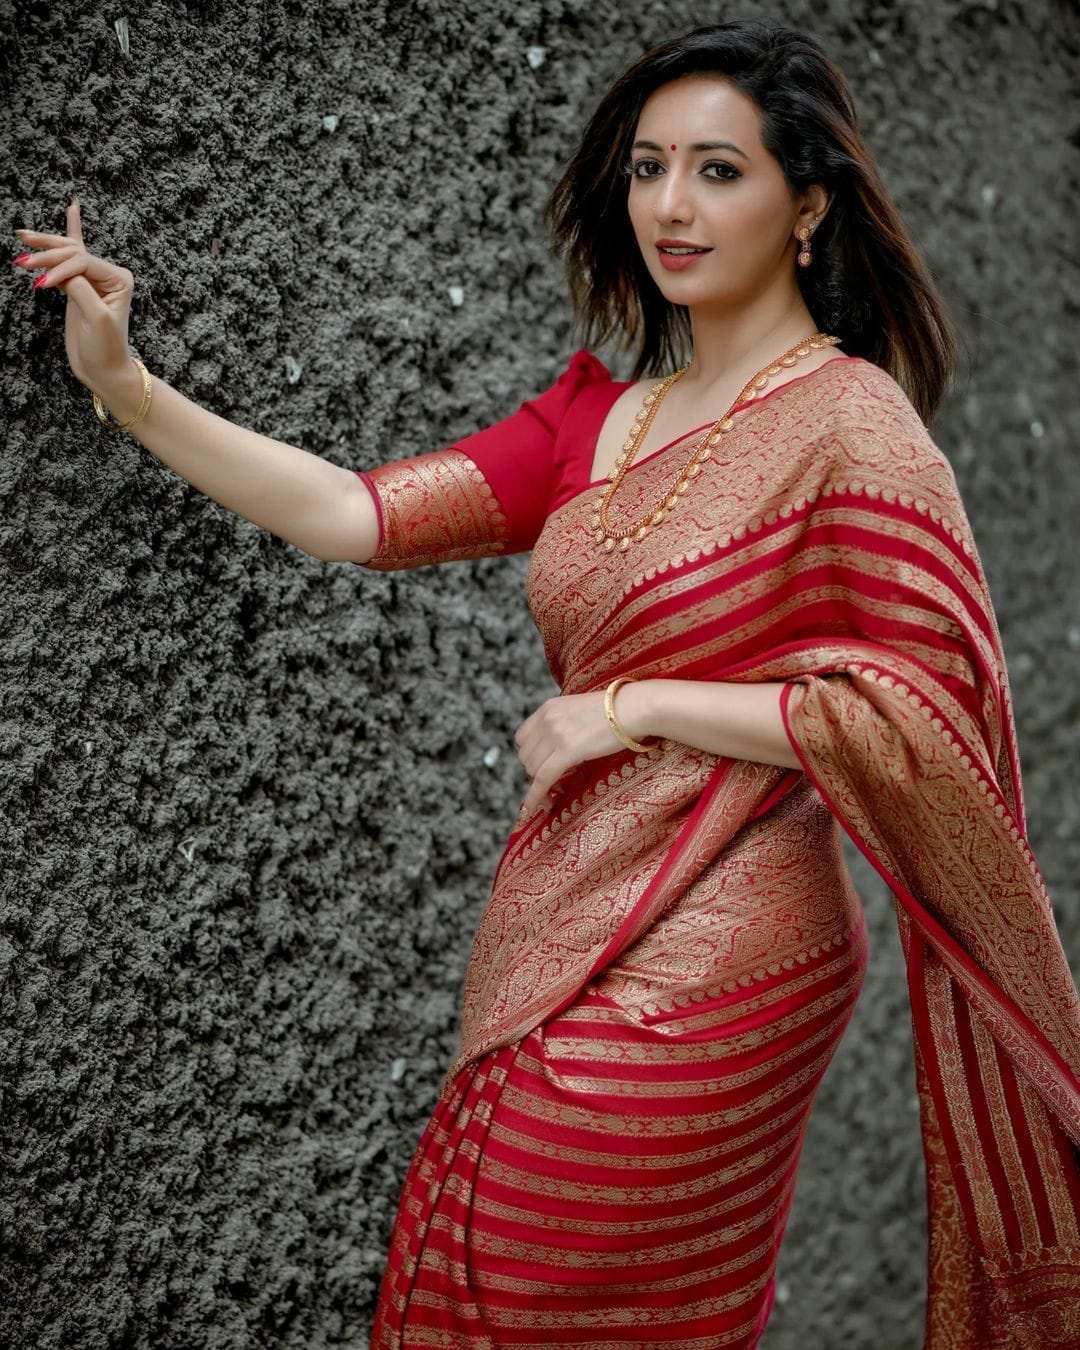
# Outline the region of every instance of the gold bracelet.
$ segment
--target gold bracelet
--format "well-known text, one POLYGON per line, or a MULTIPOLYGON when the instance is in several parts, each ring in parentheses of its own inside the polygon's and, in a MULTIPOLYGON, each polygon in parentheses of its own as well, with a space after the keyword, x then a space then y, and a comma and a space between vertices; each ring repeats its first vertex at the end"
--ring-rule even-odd
POLYGON ((143 395, 141 405, 134 417, 123 423, 107 420, 109 415, 96 391, 92 394, 94 409, 101 424, 111 431, 118 431, 128 429, 144 418, 150 406, 152 387, 150 375, 142 361, 138 357, 130 356, 139 369, 143 380, 143 395))
POLYGON ((629 677, 618 677, 608 685, 605 696, 605 712, 610 726, 614 734, 626 747, 638 752, 643 752, 648 750, 658 743, 657 739, 647 744, 637 741, 628 735, 619 723, 615 715, 613 702, 615 693, 620 686, 629 681, 629 677))

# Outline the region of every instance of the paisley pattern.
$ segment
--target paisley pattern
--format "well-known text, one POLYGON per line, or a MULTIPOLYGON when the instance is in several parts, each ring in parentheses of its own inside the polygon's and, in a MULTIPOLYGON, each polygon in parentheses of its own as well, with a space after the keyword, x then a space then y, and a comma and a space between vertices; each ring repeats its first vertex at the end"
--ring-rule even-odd
POLYGON ((395 570, 440 562, 502 553, 507 535, 506 520, 496 496, 469 455, 451 448, 381 465, 365 476, 379 503, 381 530, 378 550, 366 565, 373 570, 395 570))
MULTIPOLYGON (((1026 832, 1007 674, 986 582, 950 467, 894 380, 865 360, 838 358, 741 406, 722 448, 665 521, 625 552, 605 553, 592 539, 588 521, 601 485, 586 482, 595 436, 594 385, 576 398, 554 434, 555 483, 528 567, 527 600, 562 692, 597 690, 614 677, 786 682, 782 713, 805 772, 714 756, 674 741, 581 764, 557 783, 555 804, 515 827, 502 855, 465 979, 461 1046, 406 1180, 374 1328, 373 1346, 756 1346, 772 1306, 775 1264, 813 1095, 853 1009, 865 970, 865 924, 838 847, 843 826, 886 880, 894 896, 911 997, 930 1207, 928 1350, 1080 1345, 1080 1004, 1026 832)), ((458 524, 438 519, 440 487, 424 492, 417 547, 428 561, 460 556, 466 529, 476 557, 506 547, 480 482, 451 465, 458 524)), ((686 459, 690 434, 634 465, 621 487, 612 522, 642 514, 686 459)), ((411 519, 389 522, 385 538, 410 538, 411 519)), ((406 499, 385 494, 381 505, 390 518, 406 499)))

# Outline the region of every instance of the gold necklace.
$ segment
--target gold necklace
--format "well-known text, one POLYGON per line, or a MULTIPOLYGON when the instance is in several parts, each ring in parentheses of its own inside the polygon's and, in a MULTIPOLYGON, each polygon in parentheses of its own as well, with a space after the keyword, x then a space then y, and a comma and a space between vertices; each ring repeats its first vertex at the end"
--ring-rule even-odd
POLYGON ((732 411, 754 391, 764 388, 770 378, 821 348, 839 343, 841 338, 819 333, 801 341, 763 368, 747 383, 724 415, 713 424, 696 443, 687 462, 672 485, 645 515, 625 529, 613 529, 608 518, 608 510, 619 485, 628 471, 666 393, 689 367, 684 367, 654 386, 644 398, 644 407, 635 414, 635 422, 616 462, 616 473, 598 498, 597 507, 590 521, 595 541, 611 552, 617 544, 624 551, 633 539, 642 539, 650 526, 656 526, 673 510, 679 499, 689 488, 690 480, 701 472, 702 464, 734 425, 732 411))

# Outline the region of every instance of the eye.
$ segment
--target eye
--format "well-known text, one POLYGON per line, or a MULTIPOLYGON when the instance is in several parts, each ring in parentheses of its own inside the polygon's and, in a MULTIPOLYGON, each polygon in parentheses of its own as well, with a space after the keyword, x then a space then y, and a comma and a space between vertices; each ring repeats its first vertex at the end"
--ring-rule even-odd
POLYGON ((651 166, 660 169, 664 166, 654 159, 643 158, 632 162, 629 166, 627 171, 630 176, 638 178, 651 178, 657 176, 654 172, 640 172, 646 167, 651 166))
POLYGON ((728 163, 721 161, 711 161, 701 168, 703 175, 711 177, 706 171, 710 169, 714 169, 725 171, 716 175, 715 180, 720 181, 736 179, 741 176, 738 170, 728 163))

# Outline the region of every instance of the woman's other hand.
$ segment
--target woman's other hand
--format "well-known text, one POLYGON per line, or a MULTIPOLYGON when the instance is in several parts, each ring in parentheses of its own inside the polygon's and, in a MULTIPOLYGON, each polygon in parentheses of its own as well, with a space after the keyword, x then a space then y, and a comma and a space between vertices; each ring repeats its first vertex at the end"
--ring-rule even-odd
POLYGON ((132 365, 128 345, 128 326, 134 279, 132 272, 89 253, 84 245, 79 204, 73 200, 67 208, 67 235, 59 235, 19 229, 14 232, 25 246, 39 250, 15 260, 17 265, 28 270, 48 269, 35 285, 39 291, 55 287, 64 292, 66 300, 65 346, 72 373, 85 386, 99 393, 123 377, 132 365))
MULTIPOLYGON (((518 818, 525 819, 539 809, 550 809, 550 789, 559 778, 571 768, 587 760, 617 753, 626 749, 609 725, 605 710, 605 690, 582 694, 557 696, 547 700, 521 724, 514 738, 522 764, 532 780, 518 818)), ((644 686, 642 682, 626 686, 618 692, 617 716, 621 726, 635 740, 644 735, 647 715, 644 686)))
MULTIPOLYGON (((632 739, 645 743, 649 737, 686 744, 713 755, 785 767, 802 773, 804 767, 788 734, 781 703, 785 688, 783 680, 743 683, 646 678, 633 680, 617 690, 615 712, 619 724, 632 739)), ((515 738, 521 760, 532 781, 518 820, 550 807, 549 790, 560 776, 578 763, 626 749, 608 725, 604 708, 604 691, 550 698, 520 726, 515 738)))

